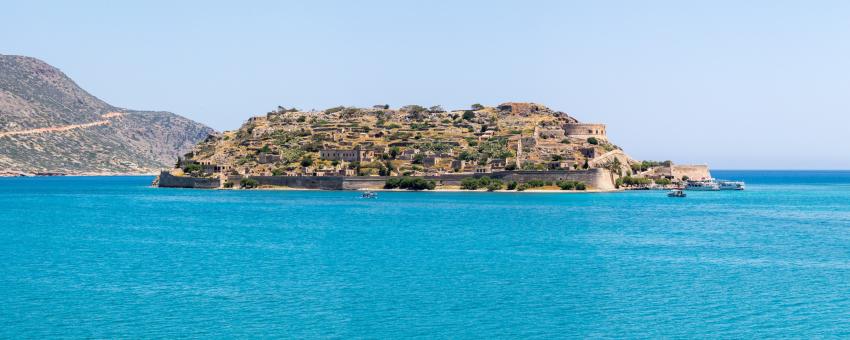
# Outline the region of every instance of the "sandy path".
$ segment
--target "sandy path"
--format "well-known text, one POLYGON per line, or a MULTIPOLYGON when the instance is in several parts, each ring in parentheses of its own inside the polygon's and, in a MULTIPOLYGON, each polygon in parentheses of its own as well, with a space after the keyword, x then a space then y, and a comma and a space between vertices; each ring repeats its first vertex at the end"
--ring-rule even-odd
POLYGON ((47 133, 59 132, 105 125, 111 124, 110 119, 122 117, 123 113, 119 112, 111 112, 101 115, 102 120, 88 123, 54 127, 40 128, 25 130, 0 132, 0 137, 34 134, 47 133))

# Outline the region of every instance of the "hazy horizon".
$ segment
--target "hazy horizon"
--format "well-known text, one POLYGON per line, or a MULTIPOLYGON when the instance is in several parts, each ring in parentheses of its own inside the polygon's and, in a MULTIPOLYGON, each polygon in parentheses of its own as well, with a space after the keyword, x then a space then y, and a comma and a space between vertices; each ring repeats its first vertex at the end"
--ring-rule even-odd
POLYGON ((844 136, 850 122, 850 40, 850 3, 837 1, 795 2, 758 1, 743 3, 727 1, 702 4, 654 1, 649 3, 615 2, 572 3, 554 2, 487 2, 404 4, 387 1, 349 2, 326 1, 306 3, 149 2, 134 4, 99 2, 63 3, 11 3, 0 14, 1 53, 36 57, 61 69, 83 88, 112 105, 135 109, 172 111, 220 130, 236 129, 250 116, 265 114, 279 105, 307 110, 341 105, 367 107, 375 104, 441 106, 447 109, 465 108, 474 103, 494 106, 507 101, 533 101, 568 113, 582 121, 607 123, 610 139, 636 159, 672 160, 677 163, 705 163, 716 169, 850 169, 850 144, 844 136))

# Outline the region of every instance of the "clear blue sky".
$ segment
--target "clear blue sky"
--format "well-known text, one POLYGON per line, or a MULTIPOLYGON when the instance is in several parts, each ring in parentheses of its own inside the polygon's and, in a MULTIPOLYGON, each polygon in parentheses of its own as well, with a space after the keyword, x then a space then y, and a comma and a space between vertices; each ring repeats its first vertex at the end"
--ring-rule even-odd
POLYGON ((508 101, 534 101, 572 114, 583 121, 608 123, 610 138, 637 159, 670 159, 679 163, 709 163, 713 168, 850 169, 850 1, 465 1, 311 1, 287 2, 215 1, 69 2, 19 1, 4 3, 0 9, 0 53, 34 56, 62 69, 88 91, 114 105, 136 109, 169 110, 223 130, 237 128, 247 117, 264 113, 278 105, 308 109, 343 105, 370 106, 378 103, 436 105, 457 109, 478 102, 489 106, 508 101))

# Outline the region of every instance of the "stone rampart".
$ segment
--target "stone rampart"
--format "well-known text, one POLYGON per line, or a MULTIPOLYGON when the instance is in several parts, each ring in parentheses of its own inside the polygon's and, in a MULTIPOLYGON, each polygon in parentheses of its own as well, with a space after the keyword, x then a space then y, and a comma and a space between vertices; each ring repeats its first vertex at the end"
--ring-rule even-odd
POLYGON ((567 123, 569 124, 564 124, 563 128, 565 132, 568 137, 579 138, 588 138, 592 137, 601 138, 607 138, 606 126, 603 124, 581 123, 567 123))
POLYGON ((680 179, 684 176, 686 176, 690 179, 696 180, 712 178, 711 174, 707 165, 672 165, 672 176, 675 178, 680 179))
POLYGON ((185 188, 208 189, 220 188, 220 180, 217 178, 200 178, 190 177, 174 176, 166 171, 162 171, 158 179, 157 186, 165 188, 185 188))
POLYGON ((343 179, 346 177, 332 176, 251 176, 250 178, 255 179, 261 186, 265 185, 270 186, 279 186, 295 188, 333 190, 340 190, 344 189, 343 184, 343 179))
MULTIPOLYGON (((425 176, 420 178, 434 181, 441 186, 458 186, 463 179, 471 177, 479 178, 485 176, 507 182, 514 181, 521 183, 533 180, 553 181, 568 180, 583 182, 593 189, 607 190, 614 189, 610 171, 603 169, 589 169, 585 170, 517 171, 505 171, 490 173, 460 174, 447 174, 439 176, 425 176)), ((379 176, 359 177, 325 176, 251 176, 250 178, 256 180, 260 186, 272 186, 309 189, 338 190, 378 189, 383 187, 387 179, 398 177, 379 176)), ((211 178, 176 177, 164 172, 160 177, 159 187, 204 188, 217 188, 221 185, 219 179, 211 178)), ((240 178, 234 177, 227 180, 238 185, 240 178)))

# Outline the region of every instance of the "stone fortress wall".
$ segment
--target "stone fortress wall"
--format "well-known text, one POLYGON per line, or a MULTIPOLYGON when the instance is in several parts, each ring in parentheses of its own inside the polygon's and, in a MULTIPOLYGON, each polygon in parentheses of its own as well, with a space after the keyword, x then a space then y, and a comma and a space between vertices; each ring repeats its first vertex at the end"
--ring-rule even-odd
POLYGON ((594 137, 598 138, 607 139, 606 128, 606 124, 584 123, 567 123, 569 124, 564 124, 563 128, 567 136, 577 138, 587 138, 594 137))
POLYGON ((706 165, 674 165, 666 167, 656 167, 641 174, 648 177, 664 177, 680 179, 685 176, 692 180, 699 180, 712 178, 709 167, 706 165))
MULTIPOLYGON (((611 173, 607 169, 595 168, 597 169, 577 170, 523 171, 506 171, 490 173, 462 174, 448 174, 440 176, 425 176, 420 178, 436 181, 439 186, 451 185, 458 186, 464 178, 486 176, 506 182, 515 181, 520 183, 535 180, 553 181, 568 180, 584 182, 590 189, 609 190, 614 190, 611 173)), ((337 190, 379 189, 383 187, 387 179, 400 177, 374 176, 363 177, 343 176, 250 176, 261 185, 308 189, 337 190)), ((173 176, 164 171, 159 177, 158 187, 195 188, 218 188, 221 184, 219 178, 198 178, 173 176)), ((237 186, 242 177, 234 176, 227 179, 237 186)))
POLYGON ((167 188, 184 188, 207 189, 213 189, 221 187, 221 183, 219 178, 200 178, 176 176, 172 175, 167 171, 162 171, 157 180, 157 186, 167 188))

